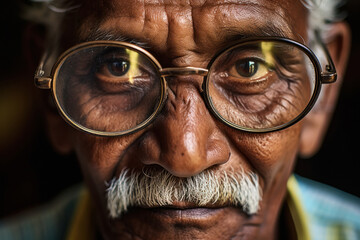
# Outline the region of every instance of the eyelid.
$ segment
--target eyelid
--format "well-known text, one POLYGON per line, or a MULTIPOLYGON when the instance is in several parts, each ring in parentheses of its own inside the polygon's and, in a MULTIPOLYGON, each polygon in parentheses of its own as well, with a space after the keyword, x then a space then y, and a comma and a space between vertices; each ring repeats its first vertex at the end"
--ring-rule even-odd
MULTIPOLYGON (((256 82, 262 81, 269 72, 273 70, 269 68, 268 68, 266 63, 264 61, 260 60, 259 66, 257 67, 256 71, 253 76, 242 76, 241 73, 236 73, 237 72, 236 66, 234 63, 229 71, 229 77, 237 78, 238 79, 237 81, 244 84, 250 84, 256 82), (239 80, 241 79, 244 79, 244 81, 239 80), (235 74, 233 74, 233 72, 234 70, 235 72, 235 74), (259 76, 258 77, 259 74, 264 74, 259 76), (252 82, 247 82, 250 80, 252 82)), ((252 61, 252 59, 248 59, 251 61, 252 61)))
POLYGON ((112 61, 113 60, 122 60, 129 61, 130 65, 134 65, 130 62, 135 61, 138 68, 138 70, 148 72, 146 73, 152 74, 156 74, 153 66, 149 60, 136 51, 123 48, 125 49, 118 49, 121 50, 125 50, 123 51, 115 51, 114 53, 110 53, 108 52, 99 54, 97 58, 104 58, 104 61, 101 61, 101 63, 107 62, 107 63, 112 61), (135 55, 131 56, 131 53, 136 53, 136 60, 132 59, 135 55), (126 50, 128 50, 130 53, 126 53, 126 50))
POLYGON ((263 54, 260 50, 248 49, 236 49, 232 51, 231 51, 225 55, 223 59, 222 60, 224 64, 224 65, 234 63, 238 61, 239 60, 245 59, 254 60, 259 60, 263 62, 265 62, 265 59, 263 54))
POLYGON ((96 61, 102 63, 110 61, 116 59, 122 59, 126 60, 126 58, 125 54, 121 53, 106 51, 104 52, 102 52, 96 55, 96 61), (121 54, 122 56, 119 55, 121 54), (117 56, 118 55, 120 56, 117 56))

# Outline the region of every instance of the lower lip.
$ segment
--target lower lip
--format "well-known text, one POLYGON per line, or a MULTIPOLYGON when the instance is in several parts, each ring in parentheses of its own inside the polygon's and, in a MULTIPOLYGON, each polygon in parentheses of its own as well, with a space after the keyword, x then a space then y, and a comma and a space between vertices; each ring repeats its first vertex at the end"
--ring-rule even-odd
POLYGON ((171 219, 193 220, 210 219, 208 218, 213 217, 219 214, 225 210, 225 208, 190 208, 186 209, 170 208, 151 208, 147 209, 142 209, 149 213, 153 215, 162 215, 165 217, 167 216, 173 218, 171 219))
POLYGON ((205 208, 168 208, 166 207, 150 208, 133 207, 119 219, 122 226, 124 223, 142 228, 144 227, 152 229, 162 229, 166 232, 170 227, 174 227, 178 229, 188 229, 193 228, 204 229, 211 228, 218 225, 219 223, 224 222, 234 222, 234 218, 241 225, 257 226, 259 224, 256 217, 251 217, 251 219, 239 209, 234 207, 205 208))

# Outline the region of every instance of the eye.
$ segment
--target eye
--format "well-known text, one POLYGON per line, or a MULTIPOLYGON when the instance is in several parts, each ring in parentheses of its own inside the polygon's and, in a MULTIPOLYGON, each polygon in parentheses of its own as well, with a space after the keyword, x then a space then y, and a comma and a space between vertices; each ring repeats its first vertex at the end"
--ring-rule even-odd
POLYGON ((99 63, 98 64, 97 69, 97 73, 102 75, 105 77, 110 78, 127 77, 131 76, 135 77, 139 75, 139 70, 136 63, 132 63, 136 65, 132 67, 131 68, 131 64, 129 61, 119 58, 121 59, 109 59, 103 62, 99 63))
POLYGON ((98 55, 96 61, 95 74, 98 80, 105 82, 112 83, 123 83, 128 82, 132 84, 138 78, 146 77, 148 72, 146 69, 147 66, 141 61, 141 57, 139 53, 128 49, 107 49, 107 51, 98 55))
POLYGON ((139 96, 143 95, 149 91, 156 80, 157 73, 152 62, 140 53, 132 50, 118 47, 120 48, 106 48, 105 51, 99 53, 94 60, 91 73, 87 78, 87 80, 92 79, 94 91, 98 91, 99 93, 111 95, 112 94, 123 95, 136 94, 139 96))
MULTIPOLYGON (((121 59, 117 60, 114 60, 107 62, 106 66, 109 73, 114 76, 121 77, 119 76, 124 76, 128 72, 130 68, 130 64, 128 61, 121 59)), ((103 70, 105 70, 104 68, 103 70)))
POLYGON ((257 72, 258 68, 258 63, 255 62, 251 60, 241 60, 237 62, 236 63, 235 67, 238 74, 245 77, 252 77, 257 72))
POLYGON ((260 60, 254 59, 242 59, 237 61, 236 61, 232 67, 231 66, 230 72, 229 72, 232 77, 239 78, 243 78, 241 79, 247 78, 252 80, 261 78, 266 76, 270 70, 268 69, 267 65, 260 60))

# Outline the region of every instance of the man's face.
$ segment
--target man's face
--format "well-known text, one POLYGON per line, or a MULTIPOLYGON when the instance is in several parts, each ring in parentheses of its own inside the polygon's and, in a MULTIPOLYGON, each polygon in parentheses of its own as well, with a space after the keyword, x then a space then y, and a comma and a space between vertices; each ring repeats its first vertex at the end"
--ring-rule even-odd
MULTIPOLYGON (((220 122, 209 112, 201 95, 200 91, 203 78, 199 76, 173 77, 169 82, 169 95, 163 110, 151 125, 142 130, 127 136, 107 138, 94 136, 73 130, 71 140, 79 159, 86 181, 90 188, 96 207, 102 234, 113 239, 268 239, 276 234, 276 222, 286 190, 286 182, 292 170, 299 145, 299 138, 301 131, 301 123, 278 132, 258 134, 246 133, 232 129, 220 122), (159 170, 164 169, 175 177, 184 178, 194 176, 206 170, 216 174, 220 172, 252 172, 258 174, 262 197, 259 211, 255 214, 245 214, 241 208, 229 205, 219 205, 200 208, 192 203, 185 202, 176 202, 165 208, 155 208, 135 207, 117 218, 110 218, 106 205, 106 183, 118 176, 124 168, 141 174, 143 170, 153 166, 159 170)), ((84 3, 77 12, 64 20, 63 51, 75 43, 85 41, 95 35, 110 35, 133 39, 146 44, 146 49, 157 58, 163 67, 177 67, 192 66, 205 68, 213 56, 233 40, 253 36, 283 36, 302 42, 307 41, 307 12, 300 2, 287 0, 217 1, 190 0, 156 1, 100 0, 84 3)))

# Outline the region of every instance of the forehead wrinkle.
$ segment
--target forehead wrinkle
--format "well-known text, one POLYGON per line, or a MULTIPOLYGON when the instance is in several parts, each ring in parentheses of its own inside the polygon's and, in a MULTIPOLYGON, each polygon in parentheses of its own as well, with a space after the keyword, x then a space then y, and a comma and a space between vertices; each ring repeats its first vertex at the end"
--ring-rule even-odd
POLYGON ((214 44, 214 47, 222 47, 233 41, 251 37, 275 36, 280 37, 292 38, 294 39, 297 35, 284 17, 284 14, 274 14, 274 9, 255 2, 245 4, 244 1, 234 3, 234 1, 226 1, 221 8, 214 4, 209 3, 201 8, 194 8, 199 12, 193 13, 194 17, 194 28, 195 38, 197 45, 201 45, 203 43, 213 43, 217 42, 220 44, 214 44), (265 15, 269 14, 272 18, 258 18, 259 14, 265 15), (206 21, 202 21, 205 17, 206 21))
MULTIPOLYGON (((158 7, 162 6, 163 10, 169 7, 176 7, 179 9, 182 7, 190 7, 194 9, 200 8, 207 9, 213 9, 219 6, 229 8, 229 6, 233 6, 238 7, 242 6, 247 7, 251 6, 255 9, 265 9, 274 14, 278 16, 281 23, 276 24, 272 21, 268 21, 268 25, 272 25, 278 29, 278 33, 284 36, 291 31, 291 26, 287 23, 292 20, 286 16, 292 15, 286 12, 286 8, 284 8, 274 1, 268 1, 276 5, 273 8, 263 4, 259 4, 257 1, 251 0, 206 0, 142 0, 136 1, 136 8, 130 8, 124 7, 124 1, 119 1, 109 0, 103 0, 109 3, 112 7, 107 8, 107 13, 103 20, 108 19, 112 17, 126 17, 130 19, 135 19, 140 20, 142 17, 142 23, 145 24, 145 21, 148 15, 148 7, 158 7), (122 11, 121 9, 127 9, 122 11), (113 14, 109 14, 110 11, 113 14), (282 30, 282 28, 288 28, 282 30)), ((241 11, 241 8, 238 10, 241 11)))
MULTIPOLYGON (((115 39, 119 35, 128 39, 134 39, 134 42, 148 42, 150 47, 155 47, 158 43, 168 44, 168 40, 171 38, 170 33, 174 36, 180 33, 175 27, 171 30, 169 13, 167 11, 174 8, 178 12, 191 10, 191 17, 192 27, 190 34, 192 38, 191 50, 194 51, 203 43, 212 44, 211 42, 221 41, 225 42, 241 38, 260 36, 275 36, 291 38, 299 38, 290 23, 291 16, 287 17, 287 12, 291 9, 285 9, 279 4, 261 4, 257 1, 239 0, 221 0, 223 1, 209 0, 205 1, 179 0, 162 1, 156 0, 140 0, 133 4, 128 2, 116 1, 117 6, 111 9, 112 14, 107 14, 102 20, 99 28, 113 34, 115 39), (210 22, 201 20, 205 17, 212 18, 218 18, 217 26, 210 22), (270 20, 267 18, 258 18, 259 14, 264 15, 264 10, 273 16, 270 20), (121 27, 123 22, 127 22, 132 26, 125 29, 121 27), (246 21, 248 17, 255 21, 246 21), (210 34, 214 34, 213 38, 208 38, 210 34), (212 28, 219 28, 215 32, 212 28), (164 23, 162 27, 158 24, 164 23), (207 28, 207 22, 210 28, 207 28)), ((174 22, 181 20, 173 17, 174 22)))
MULTIPOLYGON (((251 22, 252 27, 247 29, 243 31, 248 33, 249 37, 256 36, 262 36, 266 35, 271 36, 290 37, 293 36, 292 32, 293 32, 291 27, 286 18, 287 14, 283 14, 284 10, 282 7, 277 8, 271 7, 254 2, 246 2, 247 3, 236 4, 232 3, 228 3, 229 7, 234 5, 239 6, 243 5, 243 6, 252 8, 252 13, 257 11, 257 14, 252 14, 252 16, 263 15, 265 9, 269 14, 273 14, 273 16, 278 16, 274 19, 273 17, 270 22, 268 19, 258 18, 257 21, 251 22)), ((238 15, 241 16, 245 9, 238 7, 235 11, 239 13, 238 15)), ((231 32, 235 28, 225 25, 224 29, 231 32)), ((244 29, 241 23, 236 27, 240 29, 244 29)), ((244 20, 241 17, 240 20, 244 20)))
POLYGON ((205 6, 213 6, 225 4, 239 4, 252 3, 255 1, 251 0, 143 0, 143 4, 146 5, 155 5, 182 6, 200 7, 205 6))

